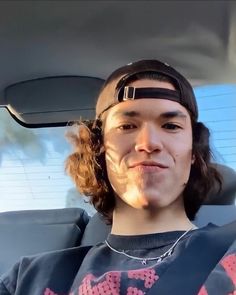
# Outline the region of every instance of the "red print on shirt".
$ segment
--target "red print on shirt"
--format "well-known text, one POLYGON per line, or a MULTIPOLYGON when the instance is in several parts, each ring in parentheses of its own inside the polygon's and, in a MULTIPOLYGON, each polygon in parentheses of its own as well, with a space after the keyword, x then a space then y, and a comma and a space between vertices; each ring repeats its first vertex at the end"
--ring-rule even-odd
POLYGON ((231 279, 235 287, 236 287, 236 256, 235 254, 231 254, 222 259, 223 260, 219 263, 222 265, 230 279, 231 279))
POLYGON ((157 282, 158 276, 156 274, 154 269, 140 269, 142 270, 128 271, 128 278, 137 279, 137 280, 139 279, 144 281, 144 285, 147 289, 152 287, 155 282, 156 280, 157 282))
MULTIPOLYGON (((120 295, 120 288, 121 272, 112 271, 98 278, 91 274, 86 275, 81 284, 79 288, 78 294, 89 295, 89 294, 98 295, 120 295)), ((127 286, 126 295, 144 295, 146 290, 151 288, 155 282, 159 279, 154 269, 140 269, 142 270, 129 271, 124 274, 124 280, 130 279, 141 280, 143 284, 142 290, 135 287, 127 286)))
POLYGON ((53 292, 53 291, 48 288, 46 288, 45 292, 44 290, 44 295, 59 295, 53 292))
MULTIPOLYGON (((121 295, 120 284, 121 284, 121 275, 123 280, 127 281, 127 290, 122 295, 144 295, 154 284, 159 278, 154 269, 149 268, 149 269, 132 270, 127 272, 113 271, 107 273, 100 277, 96 277, 92 274, 87 274, 84 278, 78 290, 72 292, 67 295, 121 295), (133 285, 133 283, 131 287, 129 284, 130 278, 132 281, 141 282, 141 286, 138 288, 133 285)), ((60 295, 52 291, 51 289, 47 288, 42 295, 60 295)), ((206 294, 198 294, 201 295, 208 295, 206 294)))
MULTIPOLYGON (((148 289, 150 289, 153 285, 159 278, 154 269, 142 269, 140 270, 136 270, 124 272, 114 271, 109 272, 97 278, 92 274, 87 274, 82 281, 81 285, 80 285, 78 290, 73 292, 67 295, 92 295, 90 294, 97 295, 121 295, 120 285, 121 283, 121 275, 123 280, 127 281, 127 288, 126 293, 121 293, 127 295, 144 295, 148 289), (133 286, 129 286, 129 279, 142 282, 142 286, 141 289, 133 286)), ((52 289, 47 288, 42 295, 60 295, 50 290, 52 289)), ((202 295, 207 295, 205 294, 199 294, 202 295)))
POLYGON ((80 285, 78 294, 88 295, 86 294, 101 295, 105 294, 108 295, 119 295, 120 293, 120 272, 111 272, 105 275, 102 280, 97 279, 96 277, 91 274, 88 274, 83 280, 81 285, 80 285))
MULTIPOLYGON (((50 288, 46 288, 43 294, 44 295, 60 295, 57 293, 53 292, 50 288)), ((70 293, 68 294, 60 294, 63 295, 76 295, 74 293, 70 293)))
POLYGON ((208 295, 208 293, 205 287, 206 286, 202 286, 198 294, 199 295, 208 295))

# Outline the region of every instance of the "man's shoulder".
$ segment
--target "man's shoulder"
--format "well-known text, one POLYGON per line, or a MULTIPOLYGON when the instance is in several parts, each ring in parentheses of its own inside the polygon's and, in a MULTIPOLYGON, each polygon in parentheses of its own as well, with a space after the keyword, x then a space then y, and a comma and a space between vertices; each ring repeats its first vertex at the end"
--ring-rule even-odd
POLYGON ((87 255, 85 254, 93 247, 91 246, 76 246, 78 247, 74 247, 63 249, 57 250, 44 252, 36 255, 26 256, 21 258, 23 259, 20 260, 35 261, 40 262, 46 260, 44 261, 49 261, 52 259, 63 259, 68 257, 72 257, 79 254, 83 255, 83 254, 87 255))
POLYGON ((193 242, 196 246, 198 249, 199 245, 199 241, 200 242, 204 241, 205 247, 208 247, 212 249, 222 249, 222 251, 224 251, 228 249, 236 240, 236 220, 233 222, 219 226, 214 224, 209 224, 206 226, 197 230, 195 235, 193 235, 193 242))
POLYGON ((22 257, 14 266, 14 267, 0 277, 0 291, 4 290, 5 294, 15 294, 16 289, 19 282, 23 284, 25 280, 31 281, 31 277, 33 281, 37 280, 42 281, 46 273, 47 276, 56 277, 58 272, 60 272, 63 268, 63 272, 69 276, 73 276, 78 270, 85 256, 92 247, 93 246, 80 246, 66 249, 47 252, 42 253, 35 255, 22 257), (5 293, 7 289, 9 293, 5 293))
POLYGON ((40 264, 47 265, 51 265, 57 263, 63 262, 63 263, 68 260, 71 262, 76 262, 78 263, 87 253, 92 247, 93 246, 78 246, 80 247, 66 248, 68 249, 57 250, 41 253, 36 255, 26 256, 21 258, 19 263, 20 267, 20 270, 23 270, 30 265, 32 265, 31 266, 40 264), (76 260, 73 259, 76 257, 76 260))
POLYGON ((235 237, 236 239, 236 220, 233 221, 229 223, 218 226, 212 225, 212 229, 213 228, 215 233, 228 235, 231 236, 235 237))

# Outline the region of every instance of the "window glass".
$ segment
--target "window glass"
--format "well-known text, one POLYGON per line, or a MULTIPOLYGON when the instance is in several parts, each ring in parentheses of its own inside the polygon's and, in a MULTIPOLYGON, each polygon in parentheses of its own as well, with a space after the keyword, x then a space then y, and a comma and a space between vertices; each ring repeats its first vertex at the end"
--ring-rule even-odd
POLYGON ((226 165, 236 170, 236 99, 235 101, 236 93, 236 85, 212 85, 208 86, 195 87, 195 92, 197 99, 200 113, 199 120, 205 123, 210 130, 211 134, 211 146, 215 157, 215 161, 222 164, 226 165))
POLYGON ((13 120, 9 114, 5 109, 0 108, 0 122, 1 126, 0 137, 0 167, 1 171, 0 176, 0 211, 6 211, 32 209, 45 209, 71 207, 83 207, 90 215, 94 213, 94 210, 77 191, 69 177, 65 174, 64 163, 67 156, 71 151, 71 147, 65 138, 66 127, 30 129, 23 127, 13 120))
MULTIPOLYGON (((0 212, 7 211, 33 209, 45 209, 71 207, 83 207, 91 216, 95 211, 76 190, 74 185, 70 179, 65 173, 64 168, 64 162, 67 156, 71 151, 71 147, 65 138, 66 127, 31 129, 24 128, 14 121, 6 110, 0 107, 0 122, 1 126, 0 133, 0 212)), ((215 157, 214 161, 228 166, 236 170, 236 105, 235 101, 236 91, 236 85, 216 85, 212 86, 196 87, 195 91, 199 105, 200 121, 204 122, 211 131, 211 144, 215 157)))

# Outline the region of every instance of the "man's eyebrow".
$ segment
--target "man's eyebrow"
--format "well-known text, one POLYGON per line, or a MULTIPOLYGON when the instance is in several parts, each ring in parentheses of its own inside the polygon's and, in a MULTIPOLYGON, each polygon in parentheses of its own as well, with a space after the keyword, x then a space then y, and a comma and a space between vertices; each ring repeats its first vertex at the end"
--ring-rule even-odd
POLYGON ((139 112, 135 111, 127 111, 120 110, 116 111, 113 115, 114 116, 118 116, 133 117, 140 117, 141 115, 139 112))
POLYGON ((160 115, 161 118, 168 119, 176 117, 185 118, 188 116, 182 112, 178 110, 175 111, 165 112, 161 114, 160 115))
MULTIPOLYGON (((163 119, 168 119, 176 117, 185 118, 188 116, 182 112, 178 110, 175 111, 173 111, 165 112, 160 114, 159 117, 163 119)), ((112 115, 116 117, 116 116, 133 117, 139 117, 142 115, 139 112, 135 111, 129 111, 118 110, 112 115)))

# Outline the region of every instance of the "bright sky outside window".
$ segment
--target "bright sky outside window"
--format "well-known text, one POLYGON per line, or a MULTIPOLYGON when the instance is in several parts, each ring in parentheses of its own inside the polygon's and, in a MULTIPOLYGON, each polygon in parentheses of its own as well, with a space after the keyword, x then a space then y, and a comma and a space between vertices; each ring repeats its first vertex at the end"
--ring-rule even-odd
POLYGON ((236 170, 236 99, 235 101, 236 93, 236 85, 214 85, 210 86, 206 86, 198 87, 195 90, 195 94, 196 94, 200 112, 199 120, 204 122, 211 131, 211 143, 212 149, 214 153, 216 162, 226 165, 236 170))

